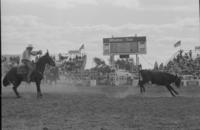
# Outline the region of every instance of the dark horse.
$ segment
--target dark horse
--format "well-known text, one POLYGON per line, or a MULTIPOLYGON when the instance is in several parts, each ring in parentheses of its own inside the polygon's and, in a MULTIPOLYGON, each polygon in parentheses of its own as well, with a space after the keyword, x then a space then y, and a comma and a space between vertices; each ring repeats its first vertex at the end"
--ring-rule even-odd
MULTIPOLYGON (((47 64, 54 66, 55 66, 55 63, 49 55, 48 50, 47 52, 44 56, 40 57, 36 63, 35 69, 31 75, 31 82, 35 82, 36 83, 37 91, 37 97, 42 97, 42 95, 40 87, 41 81, 43 78, 43 74, 45 67, 46 63, 47 64)), ((26 67, 27 66, 20 66, 24 72, 22 73, 19 72, 19 67, 15 67, 11 68, 5 76, 3 80, 3 84, 4 86, 8 86, 9 84, 13 84, 13 89, 17 97, 20 98, 20 96, 17 90, 18 86, 20 85, 22 81, 26 81, 26 76, 28 71, 26 67)))
POLYGON ((166 87, 168 89, 172 96, 178 95, 178 92, 170 85, 173 83, 175 83, 176 87, 178 87, 179 88, 181 84, 181 78, 176 75, 173 75, 169 73, 165 72, 156 71, 148 70, 140 70, 139 75, 139 84, 141 93, 145 92, 145 89, 144 84, 151 82, 153 84, 162 85, 166 87))

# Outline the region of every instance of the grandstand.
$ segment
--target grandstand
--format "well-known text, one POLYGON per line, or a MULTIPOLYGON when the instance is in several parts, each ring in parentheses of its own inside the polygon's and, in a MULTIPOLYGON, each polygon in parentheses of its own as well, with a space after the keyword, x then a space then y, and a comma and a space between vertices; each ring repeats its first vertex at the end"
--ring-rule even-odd
POLYGON ((173 73, 177 73, 181 75, 193 75, 199 77, 200 77, 200 57, 199 55, 194 53, 194 51, 190 50, 191 51, 187 51, 179 50, 181 51, 177 51, 179 52, 175 54, 173 58, 169 60, 167 64, 164 67, 164 71, 170 72, 173 73))

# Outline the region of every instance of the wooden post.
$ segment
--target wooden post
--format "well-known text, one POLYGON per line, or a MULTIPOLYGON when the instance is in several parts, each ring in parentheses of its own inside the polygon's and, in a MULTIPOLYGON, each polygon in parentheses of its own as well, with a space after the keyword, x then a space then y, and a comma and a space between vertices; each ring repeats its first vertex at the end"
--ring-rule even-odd
POLYGON ((139 58, 137 53, 136 56, 136 66, 138 70, 139 64, 139 58))
POLYGON ((110 63, 113 68, 115 68, 114 55, 115 54, 110 54, 110 63))

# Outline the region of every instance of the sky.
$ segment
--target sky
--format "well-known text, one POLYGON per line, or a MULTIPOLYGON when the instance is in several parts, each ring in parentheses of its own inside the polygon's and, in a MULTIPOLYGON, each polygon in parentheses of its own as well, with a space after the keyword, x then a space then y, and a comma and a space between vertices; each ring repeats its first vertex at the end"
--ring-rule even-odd
MULTIPOLYGON (((97 57, 108 60, 109 56, 103 56, 103 38, 133 36, 147 36, 147 54, 139 56, 143 68, 151 68, 156 60, 159 63, 168 61, 171 56, 179 49, 189 50, 200 45, 199 36, 199 27, 198 0, 1 0, 1 36, 2 54, 21 54, 28 44, 33 44, 36 50, 41 48, 44 52, 48 49, 51 54, 60 53, 65 53, 70 50, 77 49, 83 44, 85 45, 85 51, 88 57, 86 68, 94 67, 93 58, 97 57), (175 49, 173 45, 181 39, 181 46, 175 49)), ((134 55, 130 57, 135 57, 134 55)))

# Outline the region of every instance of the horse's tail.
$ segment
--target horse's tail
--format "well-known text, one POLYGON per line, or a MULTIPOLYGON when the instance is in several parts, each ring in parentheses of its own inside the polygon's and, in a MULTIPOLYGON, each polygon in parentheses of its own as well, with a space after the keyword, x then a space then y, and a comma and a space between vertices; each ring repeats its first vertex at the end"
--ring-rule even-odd
POLYGON ((6 74, 3 80, 3 84, 5 87, 9 85, 10 83, 8 79, 7 74, 6 74))

